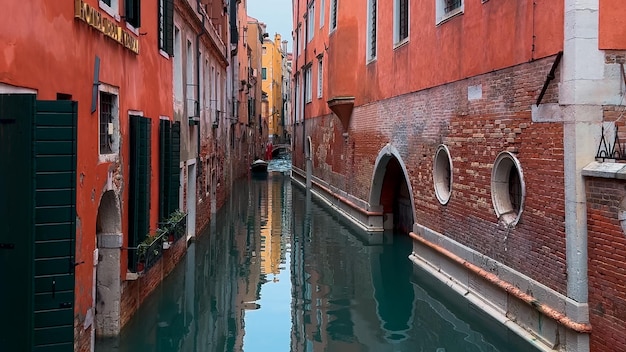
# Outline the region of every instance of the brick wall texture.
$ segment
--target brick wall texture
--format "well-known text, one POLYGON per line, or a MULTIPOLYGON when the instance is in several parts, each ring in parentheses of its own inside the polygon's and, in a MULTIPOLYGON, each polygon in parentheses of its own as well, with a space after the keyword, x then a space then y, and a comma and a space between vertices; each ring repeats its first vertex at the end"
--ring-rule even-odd
MULTIPOLYGON (((304 134, 310 136, 312 141, 313 174, 365 201, 369 199, 376 158, 383 147, 389 143, 397 149, 406 167, 413 194, 416 222, 426 226, 487 255, 521 272, 561 293, 566 291, 565 237, 564 222, 563 130, 562 123, 532 123, 531 105, 535 103, 554 60, 550 57, 463 80, 355 107, 347 138, 342 135, 344 131, 338 118, 331 114, 307 119, 306 126, 298 125, 294 128, 295 144, 292 161, 296 167, 305 168, 302 143, 304 134), (501 151, 513 152, 521 163, 526 192, 523 215, 514 229, 499 224, 491 200, 491 176, 493 163, 501 151), (433 158, 440 143, 448 146, 453 164, 452 197, 447 205, 441 205, 436 198, 432 176, 433 158), (468 100, 469 86, 482 86, 481 99, 468 100)), ((558 76, 549 86, 541 103, 558 103, 558 76)))
POLYGON ((619 221, 619 212, 626 210, 626 182, 621 180, 590 178, 586 180, 588 220, 589 294, 590 319, 593 329, 591 336, 591 351, 626 351, 626 336, 625 332, 626 324, 626 238, 623 228, 626 224, 619 221))

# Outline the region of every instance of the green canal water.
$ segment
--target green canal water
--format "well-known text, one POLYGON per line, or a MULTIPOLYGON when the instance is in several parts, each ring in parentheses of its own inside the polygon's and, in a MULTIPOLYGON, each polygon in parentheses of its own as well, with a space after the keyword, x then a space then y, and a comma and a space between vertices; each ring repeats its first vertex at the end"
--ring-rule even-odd
POLYGON ((281 173, 272 173, 265 179, 240 180, 236 185, 229 201, 217 214, 209 227, 195 242, 190 243, 187 253, 180 263, 147 300, 117 338, 97 340, 96 351, 229 351, 332 351, 420 351, 443 352, 472 351, 536 351, 534 347, 507 330, 425 273, 416 270, 407 258, 411 250, 411 241, 403 234, 386 234, 382 245, 349 227, 281 173))

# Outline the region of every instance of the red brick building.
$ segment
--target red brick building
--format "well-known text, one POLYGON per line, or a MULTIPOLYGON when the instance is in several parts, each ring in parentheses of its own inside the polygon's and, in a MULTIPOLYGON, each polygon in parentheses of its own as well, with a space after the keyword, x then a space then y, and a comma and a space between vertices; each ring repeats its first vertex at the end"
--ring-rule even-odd
POLYGON ((410 233, 415 242, 411 260, 501 322, 512 321, 511 329, 546 350, 589 351, 626 350, 624 339, 615 332, 626 324, 626 263, 622 225, 620 166, 604 161, 594 164, 602 135, 612 142, 623 111, 624 25, 618 19, 624 12, 617 1, 538 0, 534 1, 427 0, 361 1, 335 0, 295 1, 294 6, 294 74, 293 177, 361 228, 375 234, 387 229, 410 233))

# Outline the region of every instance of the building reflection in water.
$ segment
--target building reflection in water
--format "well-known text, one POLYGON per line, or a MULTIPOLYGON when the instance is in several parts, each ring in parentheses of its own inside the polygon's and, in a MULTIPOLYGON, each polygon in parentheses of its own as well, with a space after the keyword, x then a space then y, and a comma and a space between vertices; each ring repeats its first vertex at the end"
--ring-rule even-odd
POLYGON ((146 301, 118 338, 98 340, 97 351, 205 351, 210 352, 253 351, 396 351, 419 350, 439 352, 464 351, 532 351, 532 347, 509 333, 501 326, 481 317, 480 313, 444 287, 438 286, 426 275, 417 271, 407 258, 413 246, 406 236, 386 234, 385 241, 373 241, 339 222, 336 216, 311 199, 311 194, 292 185, 287 175, 275 174, 264 180, 246 180, 236 184, 230 200, 216 215, 205 233, 189 246, 186 257, 146 301))

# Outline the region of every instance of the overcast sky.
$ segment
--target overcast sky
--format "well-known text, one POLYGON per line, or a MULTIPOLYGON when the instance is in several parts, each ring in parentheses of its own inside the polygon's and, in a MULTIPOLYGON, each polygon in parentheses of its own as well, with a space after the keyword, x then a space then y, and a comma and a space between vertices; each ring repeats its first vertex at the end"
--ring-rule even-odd
POLYGON ((275 33, 279 33, 283 40, 289 41, 288 50, 291 51, 292 45, 292 0, 247 0, 247 9, 248 15, 257 19, 267 25, 267 31, 269 34, 271 39, 273 39, 275 33))

